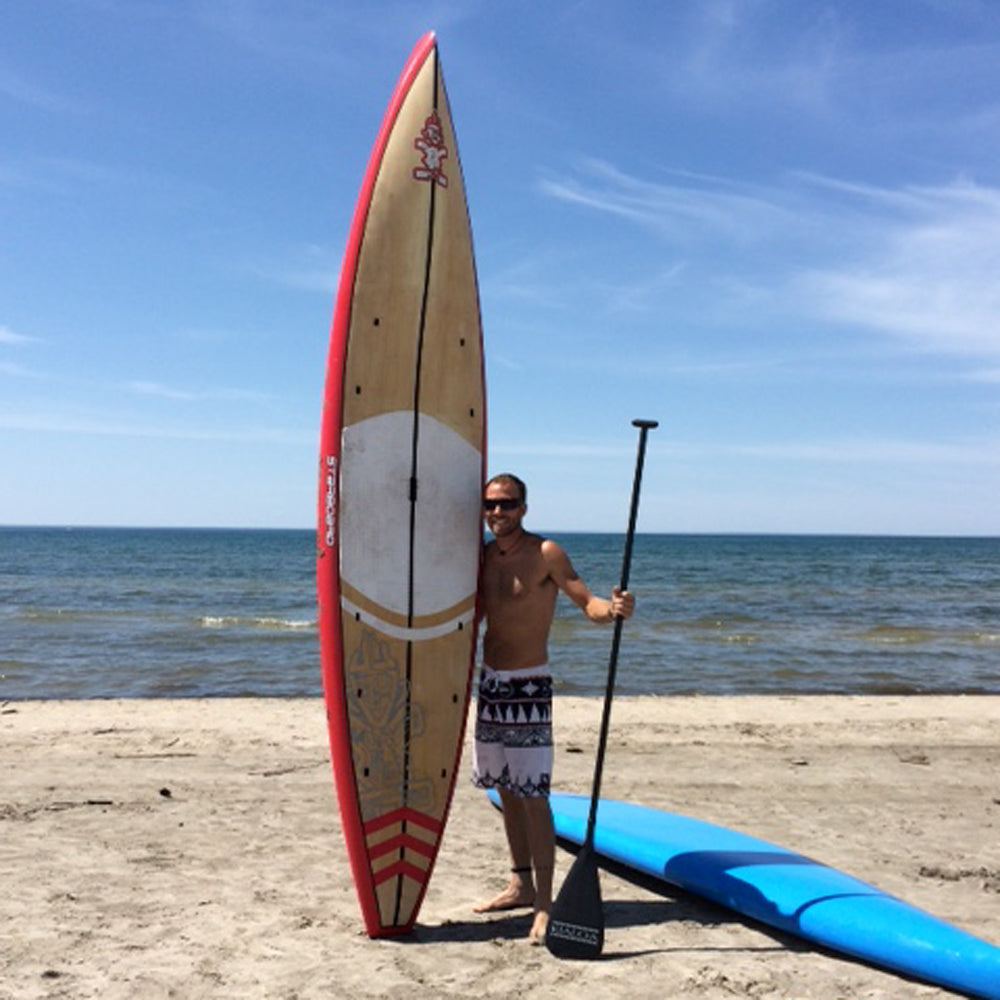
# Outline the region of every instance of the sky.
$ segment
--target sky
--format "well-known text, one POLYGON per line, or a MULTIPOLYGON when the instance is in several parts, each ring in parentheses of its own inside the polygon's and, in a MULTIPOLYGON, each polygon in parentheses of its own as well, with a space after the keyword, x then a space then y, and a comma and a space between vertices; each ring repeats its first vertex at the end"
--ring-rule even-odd
POLYGON ((0 23, 0 524, 312 528, 316 515, 318 442, 325 360, 341 257, 366 162, 400 70, 424 31, 435 29, 460 149, 475 240, 486 352, 490 472, 514 471, 529 482, 528 526, 542 531, 625 531, 636 451, 635 417, 659 420, 646 452, 640 531, 1000 535, 1000 5, 991 0, 633 0, 564 2, 444 0, 1 0, 0 23))

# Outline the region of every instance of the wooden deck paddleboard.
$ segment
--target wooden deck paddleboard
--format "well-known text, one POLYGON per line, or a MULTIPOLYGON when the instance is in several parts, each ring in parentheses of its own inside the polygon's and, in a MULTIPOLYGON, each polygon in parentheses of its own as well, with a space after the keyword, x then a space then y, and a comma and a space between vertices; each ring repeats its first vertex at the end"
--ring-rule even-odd
POLYGON ((482 537, 481 510, 486 428, 483 347, 473 248, 462 174, 434 33, 418 42, 393 94, 363 182, 342 267, 328 358, 320 455, 318 586, 321 657, 334 771, 344 833, 367 932, 373 937, 405 932, 412 927, 434 866, 451 799, 463 741, 475 648, 475 605, 482 537))

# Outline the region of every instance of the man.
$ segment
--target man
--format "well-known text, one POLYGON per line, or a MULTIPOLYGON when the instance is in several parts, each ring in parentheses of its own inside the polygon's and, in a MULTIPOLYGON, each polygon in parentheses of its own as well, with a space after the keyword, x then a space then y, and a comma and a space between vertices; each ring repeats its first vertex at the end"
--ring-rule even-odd
POLYGON ((521 524, 527 510, 525 484, 515 476, 504 474, 490 480, 484 492, 484 519, 494 538, 484 550, 480 595, 480 612, 486 623, 474 745, 473 781, 480 788, 497 788, 502 799, 504 824, 511 857, 511 876, 505 891, 475 909, 482 913, 534 906, 534 919, 529 938, 534 945, 544 942, 552 901, 555 837, 548 797, 552 764, 551 709, 551 678, 548 668, 547 642, 560 589, 593 621, 602 624, 633 614, 633 596, 616 588, 610 601, 594 596, 575 571, 568 556, 558 544, 525 531, 521 524))

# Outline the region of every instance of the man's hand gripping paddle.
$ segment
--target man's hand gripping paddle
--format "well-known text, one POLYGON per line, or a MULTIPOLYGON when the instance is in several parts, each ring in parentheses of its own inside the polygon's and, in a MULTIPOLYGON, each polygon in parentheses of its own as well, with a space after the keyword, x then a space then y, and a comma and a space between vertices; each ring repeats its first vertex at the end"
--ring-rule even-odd
MULTIPOLYGON (((546 934, 545 943, 550 952, 558 958, 591 959, 599 957, 603 948, 604 920, 594 839, 596 818, 623 622, 618 615, 615 619, 607 683, 593 783, 589 815, 584 842, 554 902, 546 934)), ((659 426, 657 421, 636 419, 633 424, 640 432, 621 578, 621 591, 627 591, 645 451, 648 431, 659 426)))

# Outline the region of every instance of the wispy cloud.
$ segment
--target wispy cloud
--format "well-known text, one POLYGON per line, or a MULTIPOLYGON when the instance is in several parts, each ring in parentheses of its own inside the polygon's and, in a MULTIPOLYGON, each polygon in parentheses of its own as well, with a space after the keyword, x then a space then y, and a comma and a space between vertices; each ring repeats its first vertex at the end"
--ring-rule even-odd
POLYGON ((588 459, 620 458, 632 454, 634 450, 634 445, 611 445, 575 442, 520 442, 514 441, 490 447, 491 454, 496 456, 583 460, 588 459))
POLYGON ((0 362, 0 375, 7 377, 23 379, 35 379, 41 377, 38 372, 16 363, 0 362))
POLYGON ((132 381, 125 386, 135 394, 177 401, 191 401, 195 399, 195 394, 185 390, 180 390, 154 382, 142 381, 132 381))
POLYGON ((198 390, 186 389, 146 380, 134 380, 125 384, 125 388, 130 392, 141 396, 157 398, 177 402, 264 402, 274 398, 268 394, 252 390, 221 387, 198 390))
POLYGON ((491 365, 496 365, 510 371, 521 372, 525 370, 526 366, 524 362, 498 352, 493 350, 488 357, 488 360, 491 365))
POLYGON ((668 181, 656 181, 638 178, 603 160, 590 158, 581 161, 578 170, 572 173, 544 177, 537 183, 541 193, 561 201, 622 218, 639 225, 669 240, 687 243, 720 236, 740 241, 761 240, 777 230, 786 230, 794 224, 795 216, 771 191, 755 189, 751 186, 722 178, 667 170, 668 181))
POLYGON ((378 17, 372 17, 367 5, 313 2, 275 6, 266 0, 214 0, 197 6, 199 20, 228 41, 296 72, 331 68, 343 74, 356 73, 361 51, 371 53, 374 44, 392 39, 394 45, 398 33, 409 39, 429 25, 441 30, 475 17, 475 8, 458 0, 429 0, 416 9, 405 0, 381 3, 378 17), (331 44, 330 39, 338 39, 341 44, 331 44))
POLYGON ((917 351, 992 360, 1000 355, 1000 190, 962 179, 936 186, 882 187, 805 174, 791 174, 769 187, 671 171, 663 182, 639 178, 605 162, 590 159, 564 175, 543 177, 538 186, 544 195, 589 210, 617 217, 644 229, 653 239, 673 246, 684 244, 687 262, 697 274, 710 276, 716 287, 747 288, 751 281, 771 311, 802 321, 844 324, 888 334, 917 351))
POLYGON ((180 202, 189 206, 195 202, 202 203, 213 195, 211 187, 199 179, 135 165, 95 159, 89 156, 44 156, 6 153, 0 164, 0 186, 33 192, 43 192, 46 196, 79 199, 85 203, 102 192, 113 194, 117 200, 127 196, 156 199, 159 203, 180 202))
POLYGON ((627 60, 653 93, 687 111, 729 119, 735 109, 745 109, 755 118, 794 118, 801 129, 835 123, 878 132, 880 137, 923 131, 930 124, 955 136, 980 119, 984 106, 997 108, 991 80, 1000 52, 996 39, 998 22, 995 5, 977 0, 912 0, 913 17, 893 19, 891 34, 871 31, 885 13, 862 14, 846 5, 776 3, 771 0, 705 0, 699 3, 669 5, 671 14, 648 23, 653 29, 668 20, 671 31, 614 31, 610 40, 615 63, 627 60))
POLYGON ((17 333, 9 327, 4 325, 0 325, 0 344, 11 345, 20 345, 34 342, 36 338, 17 333))
POLYGON ((912 465, 938 467, 951 465, 1000 467, 1000 440, 988 439, 941 443, 918 440, 868 439, 851 439, 733 445, 722 449, 730 454, 748 458, 798 463, 802 462, 828 464, 872 464, 881 467, 892 465, 912 465))
POLYGON ((248 265, 248 270, 255 276, 285 287, 312 292, 318 292, 331 296, 336 292, 339 281, 342 249, 336 251, 330 247, 308 244, 289 251, 284 260, 259 261, 248 265))
POLYGON ((562 308, 565 302, 562 291, 549 279, 558 259, 555 254, 540 253, 520 246, 502 248, 507 258, 498 265, 480 269, 479 281, 482 300, 513 301, 539 309, 562 308))
POLYGON ((835 5, 783 4, 768 0, 700 0, 696 2, 632 6, 631 16, 623 20, 615 8, 615 24, 595 41, 595 56, 613 66, 628 65, 630 74, 642 80, 643 92, 654 94, 659 104, 675 102, 687 112, 695 108, 700 115, 730 115, 734 108, 750 107, 757 116, 762 108, 779 115, 789 109, 822 112, 833 103, 844 80, 850 80, 854 50, 849 13, 839 11, 835 5))
MULTIPOLYGON (((658 455, 685 461, 751 460, 755 463, 763 462, 833 466, 839 465, 912 466, 936 468, 954 466, 1000 468, 1000 438, 985 438, 951 442, 880 438, 832 438, 788 442, 782 441, 738 442, 721 444, 659 439, 656 445, 658 455)), ((498 456, 581 460, 590 459, 618 459, 634 453, 634 445, 546 441, 512 441, 490 450, 498 456)))
POLYGON ((20 73, 7 62, 0 61, 0 94, 21 104, 36 110, 57 113, 68 112, 77 113, 85 110, 78 98, 72 97, 37 83, 20 73))
POLYGON ((0 429, 24 432, 77 436, 112 437, 209 442, 252 442, 300 447, 314 444, 315 432, 273 427, 242 427, 238 429, 215 426, 187 426, 118 419, 110 417, 59 414, 48 415, 26 412, 0 413, 0 429))
POLYGON ((331 295, 336 292, 339 281, 339 266, 331 268, 303 268, 272 272, 269 277, 278 283, 294 289, 331 295))
POLYGON ((249 0, 222 0, 218 2, 197 4, 197 20, 226 41, 275 63, 301 69, 313 64, 340 66, 345 69, 351 62, 342 56, 339 48, 324 44, 323 39, 337 36, 343 16, 338 5, 307 4, 303 7, 287 6, 281 8, 280 14, 268 4, 249 0))
POLYGON ((827 317, 892 334, 921 349, 941 353, 986 358, 1000 357, 1000 191, 962 181, 938 188, 912 188, 893 191, 865 190, 857 195, 870 201, 875 211, 886 210, 872 247, 862 260, 848 264, 832 262, 808 268, 795 280, 800 290, 827 317))

